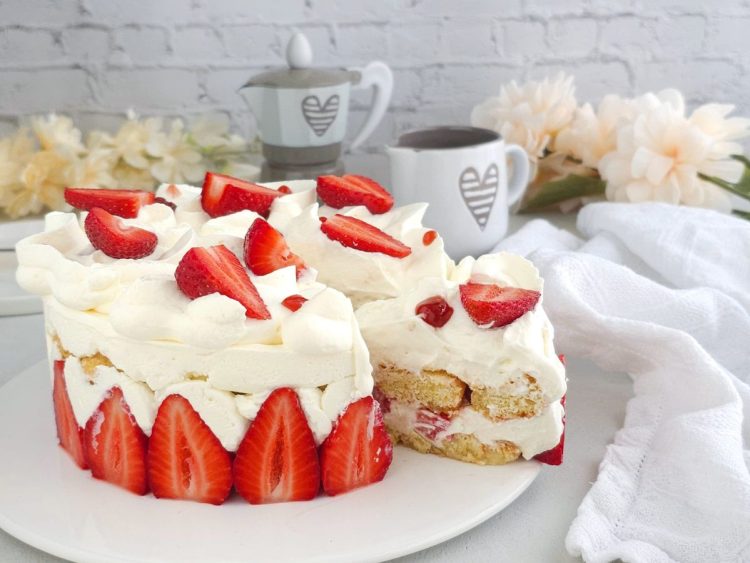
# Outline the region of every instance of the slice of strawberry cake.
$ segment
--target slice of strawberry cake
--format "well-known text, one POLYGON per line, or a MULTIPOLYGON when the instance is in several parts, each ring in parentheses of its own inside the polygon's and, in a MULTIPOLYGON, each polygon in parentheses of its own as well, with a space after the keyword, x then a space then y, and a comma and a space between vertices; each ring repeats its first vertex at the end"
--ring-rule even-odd
POLYGON ((528 459, 541 454, 544 462, 560 464, 562 449, 552 452, 561 440, 563 429, 563 400, 566 388, 564 368, 554 349, 552 327, 542 308, 542 281, 532 264, 519 256, 502 253, 462 260, 449 278, 423 278, 414 289, 396 298, 369 303, 358 309, 357 316, 375 368, 376 395, 381 402, 387 427, 394 439, 417 450, 481 464, 501 464, 523 457, 528 459))
POLYGON ((165 186, 156 195, 139 191, 68 189, 65 198, 82 213, 49 213, 44 231, 17 244, 19 284, 44 298, 46 331, 53 368, 53 394, 59 442, 81 468, 90 468, 92 475, 138 494, 219 504, 235 489, 251 503, 305 500, 317 496, 321 484, 327 494, 339 494, 383 479, 391 460, 391 444, 372 394, 371 365, 349 298, 315 280, 315 272, 289 250, 282 235, 266 221, 285 198, 292 208, 299 196, 221 176, 225 193, 217 195, 216 178, 209 174, 203 191, 185 186, 165 186))

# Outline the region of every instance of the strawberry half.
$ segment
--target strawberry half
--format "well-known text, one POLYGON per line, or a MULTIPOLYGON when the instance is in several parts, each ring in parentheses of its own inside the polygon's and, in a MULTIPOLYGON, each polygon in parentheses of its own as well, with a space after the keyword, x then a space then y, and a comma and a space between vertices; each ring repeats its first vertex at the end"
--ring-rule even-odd
POLYGON ((158 498, 181 499, 213 504, 222 504, 230 494, 232 486, 232 475, 231 458, 218 439, 185 398, 179 395, 170 395, 160 404, 150 439, 147 456, 148 477, 153 494, 158 498))
POLYGON ((363 205, 373 214, 381 214, 390 210, 394 204, 393 197, 380 184, 369 178, 357 175, 345 175, 341 177, 329 175, 319 177, 317 181, 317 194, 325 204, 338 209, 346 206, 363 205))
POLYGON ((321 230, 328 238, 350 248, 366 252, 379 253, 398 258, 403 258, 411 254, 411 248, 369 223, 353 217, 337 214, 321 222, 321 230))
POLYGON ((92 188, 69 188, 64 189, 64 197, 66 202, 73 207, 80 210, 89 210, 96 207, 103 209, 111 214, 126 218, 133 218, 137 216, 142 206, 154 203, 156 197, 153 193, 140 190, 116 190, 92 188))
POLYGON ((460 295, 462 305, 472 319, 477 325, 498 328, 508 325, 535 307, 541 296, 541 292, 520 288, 499 286, 494 284, 483 284, 470 282, 460 286, 460 295))
POLYGON ((350 404, 339 417, 331 433, 321 446, 320 459, 323 490, 330 495, 336 495, 383 480, 391 463, 393 446, 384 425, 379 405, 372 397, 365 397, 350 404))
POLYGON ((85 454, 94 477, 108 482, 140 495, 144 495, 148 490, 146 463, 147 438, 133 417, 119 387, 112 387, 87 423, 84 432, 84 440, 85 454))
POLYGON ((222 245, 207 247, 193 247, 182 258, 175 271, 175 278, 180 289, 185 295, 192 299, 213 293, 219 293, 239 302, 246 308, 246 316, 255 319, 266 320, 271 318, 269 311, 239 260, 229 249, 222 245))
POLYGON ((235 486, 240 495, 252 504, 310 500, 317 495, 320 484, 320 471, 316 444, 295 391, 289 387, 274 390, 265 401, 250 426, 238 449, 233 468, 235 486))
POLYGON ((298 278, 305 266, 302 259, 290 250, 282 234, 263 219, 257 218, 246 233, 244 244, 244 259, 248 268, 256 275, 265 275, 284 267, 295 266, 298 278))
POLYGON ((54 374, 53 385, 53 402, 58 440, 60 445, 80 468, 87 469, 88 465, 85 457, 83 443, 83 429, 79 427, 68 395, 64 375, 65 360, 55 360, 53 367, 54 374))
POLYGON ((204 179, 201 197, 201 203, 204 211, 212 217, 217 217, 245 210, 251 210, 266 217, 275 198, 282 197, 284 193, 250 182, 229 176, 207 172, 204 179))
MULTIPOLYGON (((534 456, 536 460, 549 465, 561 465, 563 461, 565 434, 566 415, 564 409, 562 423, 563 421, 563 430, 558 444, 553 448, 534 456)), ((566 399, 565 395, 561 398, 561 404, 565 410, 566 399)))
POLYGON ((89 240, 94 247, 108 256, 118 259, 138 259, 152 254, 158 242, 158 238, 153 232, 134 226, 126 226, 120 218, 101 208, 92 208, 88 213, 84 222, 84 228, 89 240))

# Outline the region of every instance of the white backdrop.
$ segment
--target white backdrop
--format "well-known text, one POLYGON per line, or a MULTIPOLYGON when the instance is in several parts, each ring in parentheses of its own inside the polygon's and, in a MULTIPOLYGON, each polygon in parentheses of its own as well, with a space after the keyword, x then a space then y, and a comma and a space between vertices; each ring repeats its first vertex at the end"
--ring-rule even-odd
MULTIPOLYGON (((713 100, 736 103, 750 114, 750 102, 744 94, 750 85, 750 3, 740 0, 623 0, 201 0, 0 0, 0 134, 10 129, 18 115, 55 110, 73 114, 85 128, 111 126, 129 106, 143 114, 187 115, 214 109, 228 113, 241 133, 252 134, 255 123, 235 91, 247 77, 270 65, 281 65, 284 46, 293 26, 309 34, 319 65, 358 65, 378 58, 394 67, 396 84, 392 110, 364 150, 372 151, 404 129, 426 124, 467 122, 471 106, 496 91, 502 81, 545 75, 561 69, 576 74, 580 99, 595 100, 608 91, 628 94, 670 86, 682 88, 691 103, 713 100)), ((354 100, 353 130, 362 118, 369 96, 362 94, 354 100)))

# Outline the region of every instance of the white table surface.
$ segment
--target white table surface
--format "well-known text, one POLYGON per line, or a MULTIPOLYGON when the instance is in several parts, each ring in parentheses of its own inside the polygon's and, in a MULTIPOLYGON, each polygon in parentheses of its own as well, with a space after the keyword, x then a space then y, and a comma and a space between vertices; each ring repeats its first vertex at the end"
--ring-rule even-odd
MULTIPOLYGON (((484 561, 537 562, 579 561, 567 555, 564 546, 564 539, 578 506, 597 475, 597 468, 606 447, 623 423, 626 403, 633 393, 628 375, 603 372, 588 362, 568 357, 567 423, 565 461, 561 467, 544 467, 540 475, 527 491, 508 508, 478 527, 450 541, 418 553, 398 559, 399 563, 428 562, 484 561)), ((0 386, 20 372, 45 357, 42 315, 0 317, 0 386)), ((46 554, 26 545, 0 530, 0 562, 58 562, 63 560, 46 554)), ((563 227, 573 229, 573 218, 552 215, 547 218, 563 227)), ((510 230, 515 230, 529 218, 523 216, 511 218, 510 230)), ((5 452, 0 455, 22 455, 22 452, 5 452)))

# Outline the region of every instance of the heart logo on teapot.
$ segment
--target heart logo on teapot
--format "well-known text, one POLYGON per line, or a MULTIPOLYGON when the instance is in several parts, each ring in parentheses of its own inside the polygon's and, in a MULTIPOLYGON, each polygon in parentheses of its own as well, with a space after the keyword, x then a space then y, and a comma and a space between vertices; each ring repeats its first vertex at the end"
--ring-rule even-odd
POLYGON ((338 94, 333 94, 322 105, 317 95, 308 95, 302 101, 301 106, 303 115, 306 121, 316 135, 320 137, 326 133, 336 118, 338 112, 340 99, 338 94))
POLYGON ((483 231, 486 225, 496 197, 499 185, 499 170, 496 164, 492 163, 487 168, 481 178, 476 168, 471 166, 464 169, 459 178, 459 189, 465 203, 481 230, 483 231))

